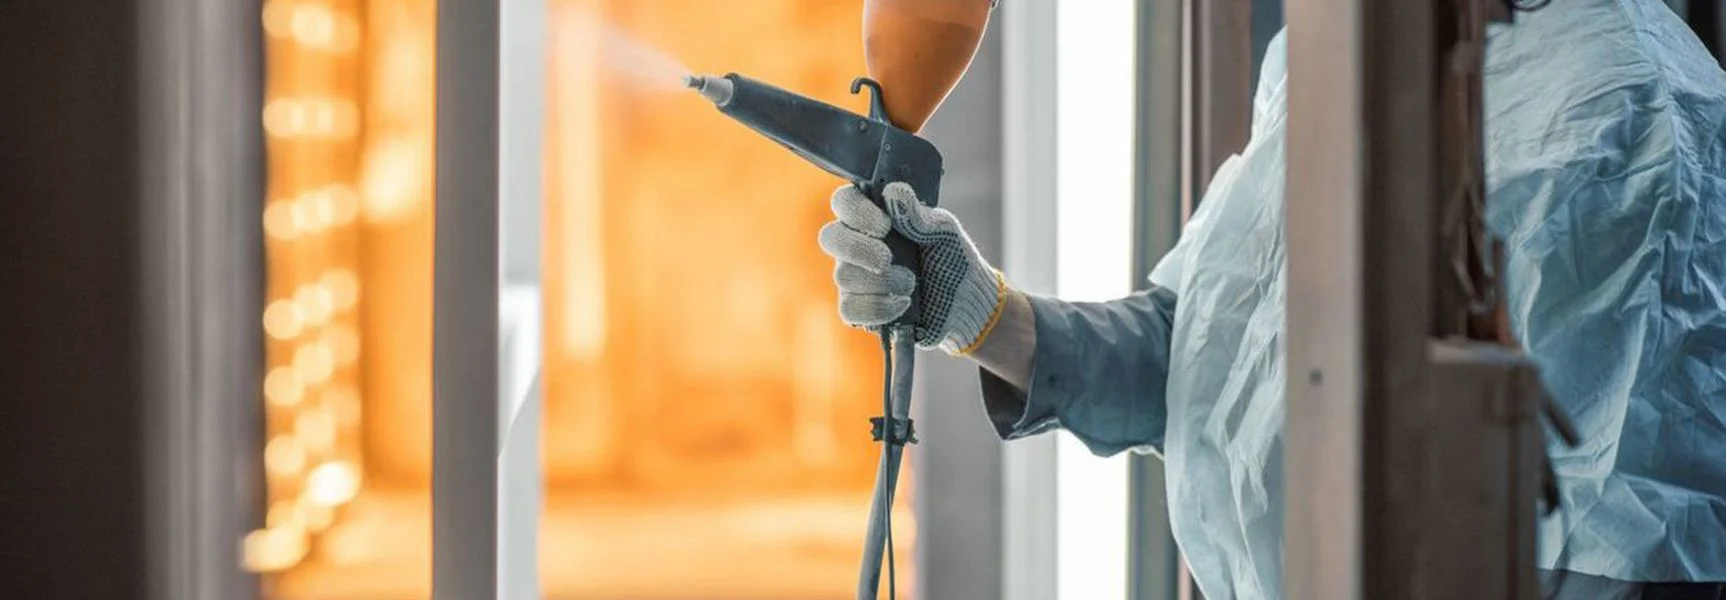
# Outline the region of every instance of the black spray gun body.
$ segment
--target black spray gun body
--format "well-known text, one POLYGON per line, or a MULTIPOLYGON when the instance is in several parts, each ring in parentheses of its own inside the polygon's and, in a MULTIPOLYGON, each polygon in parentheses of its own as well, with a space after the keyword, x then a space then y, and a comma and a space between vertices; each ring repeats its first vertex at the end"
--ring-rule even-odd
MULTIPOLYGON (((886 213, 884 190, 889 183, 904 182, 914 190, 919 201, 932 207, 938 203, 943 158, 931 142, 893 125, 886 114, 879 84, 867 78, 855 79, 850 90, 854 94, 869 86, 873 92, 870 115, 864 116, 732 73, 721 77, 690 76, 685 83, 713 103, 723 113, 762 134, 823 169, 854 184, 886 213)), ((884 346, 889 349, 887 393, 883 418, 872 419, 875 439, 884 443, 857 590, 858 600, 875 600, 884 552, 891 556, 891 510, 904 444, 916 442, 909 412, 914 361, 914 324, 919 320, 921 307, 914 293, 911 305, 899 319, 879 330, 884 346)), ((898 233, 890 231, 885 240, 892 253, 892 263, 918 273, 921 262, 919 247, 898 233)), ((893 595, 891 564, 889 560, 889 595, 893 595)))

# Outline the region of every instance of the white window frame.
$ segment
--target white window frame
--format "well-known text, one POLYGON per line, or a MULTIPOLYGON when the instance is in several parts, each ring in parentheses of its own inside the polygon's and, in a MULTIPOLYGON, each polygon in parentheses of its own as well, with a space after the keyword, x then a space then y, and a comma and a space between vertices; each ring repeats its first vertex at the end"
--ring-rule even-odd
MULTIPOLYGON (((1065 300, 1104 301, 1123 297, 1133 290, 1128 276, 1133 266, 1134 104, 1135 3, 1120 1, 1094 3, 1056 2, 1056 150, 1055 165, 1056 291, 1065 300)), ((1126 598, 1128 582, 1128 454, 1102 458, 1093 455, 1078 439, 1063 431, 1056 441, 1057 599, 1126 598)))

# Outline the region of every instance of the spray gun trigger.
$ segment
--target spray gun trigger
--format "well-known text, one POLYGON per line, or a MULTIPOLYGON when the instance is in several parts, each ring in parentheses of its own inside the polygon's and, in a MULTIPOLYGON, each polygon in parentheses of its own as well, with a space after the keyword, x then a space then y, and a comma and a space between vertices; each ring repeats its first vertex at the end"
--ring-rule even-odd
POLYGON ((883 92, 879 83, 869 77, 858 77, 851 83, 850 92, 855 95, 859 93, 865 87, 872 89, 869 117, 874 120, 882 122, 890 122, 884 103, 883 92))

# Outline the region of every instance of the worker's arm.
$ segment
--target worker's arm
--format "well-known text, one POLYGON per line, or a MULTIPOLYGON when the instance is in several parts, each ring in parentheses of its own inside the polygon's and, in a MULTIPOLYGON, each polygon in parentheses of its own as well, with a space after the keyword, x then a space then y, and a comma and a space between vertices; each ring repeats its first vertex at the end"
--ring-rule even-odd
POLYGON ((821 230, 821 247, 836 259, 841 318, 853 326, 876 327, 899 319, 915 295, 922 307, 916 329, 918 346, 973 358, 982 368, 982 384, 988 416, 1003 438, 1013 439, 1063 426, 1099 454, 1110 454, 1134 446, 1161 446, 1167 411, 1164 400, 1175 295, 1162 289, 1103 303, 1073 303, 1012 291, 1004 277, 983 259, 950 211, 920 205, 907 186, 897 184, 887 187, 888 215, 852 187, 841 188, 833 197, 833 209, 838 219, 821 230), (893 264, 883 237, 895 230, 920 246, 923 260, 917 273, 893 264))
POLYGON ((1156 288, 1109 302, 1071 302, 1011 292, 1000 324, 984 339, 972 356, 982 368, 980 376, 985 407, 992 425, 1003 439, 1016 439, 1064 427, 1096 454, 1109 455, 1134 447, 1162 447, 1167 421, 1168 352, 1177 296, 1168 290, 1156 288))
POLYGON ((1028 389, 1034 361, 1037 338, 1033 309, 1027 296, 1016 290, 1007 289, 1002 314, 996 326, 970 356, 983 369, 1019 390, 1028 389))

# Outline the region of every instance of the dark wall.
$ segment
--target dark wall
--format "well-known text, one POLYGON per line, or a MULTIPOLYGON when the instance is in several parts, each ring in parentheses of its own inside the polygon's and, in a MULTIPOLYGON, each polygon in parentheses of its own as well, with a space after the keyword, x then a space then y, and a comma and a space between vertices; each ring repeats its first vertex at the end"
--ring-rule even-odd
POLYGON ((1722 5, 1726 0, 1663 0, 1667 5, 1691 27, 1703 44, 1714 57, 1726 61, 1726 14, 1722 14, 1722 5))
POLYGON ((1692 0, 1688 7, 1687 20, 1713 55, 1718 59, 1726 60, 1726 15, 1721 12, 1721 0, 1692 0))
POLYGON ((1251 33, 1253 49, 1252 88, 1255 95, 1262 66, 1270 42, 1285 25, 1283 0, 1253 0, 1251 33))
POLYGON ((129 598, 142 596, 144 580, 139 344, 136 46, 136 3, 131 0, 0 0, 0 598, 129 598))

